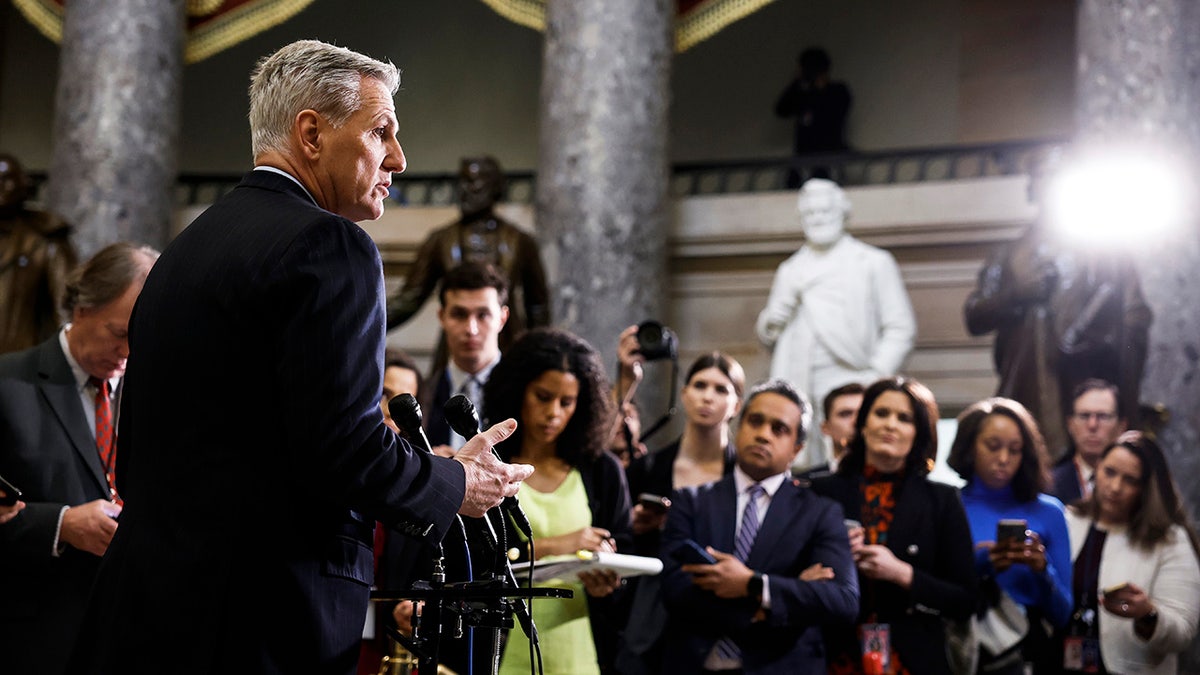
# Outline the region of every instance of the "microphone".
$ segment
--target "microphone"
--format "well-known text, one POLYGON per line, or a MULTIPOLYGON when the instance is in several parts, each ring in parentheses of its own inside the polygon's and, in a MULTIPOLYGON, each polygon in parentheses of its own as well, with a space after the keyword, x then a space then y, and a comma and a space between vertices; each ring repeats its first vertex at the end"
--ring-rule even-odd
MULTIPOLYGON (((457 394, 444 403, 443 409, 448 425, 458 434, 468 440, 480 432, 480 422, 476 408, 469 398, 462 394, 457 394)), ((502 508, 511 516, 518 529, 530 540, 534 539, 531 526, 516 497, 505 497, 501 504, 502 508)), ((496 458, 502 460, 493 446, 492 453, 496 458)))
POLYGON ((388 410, 392 418, 406 434, 419 448, 424 450, 432 455, 432 447, 423 428, 422 421, 423 416, 419 401, 410 393, 404 393, 390 399, 388 403, 388 410))

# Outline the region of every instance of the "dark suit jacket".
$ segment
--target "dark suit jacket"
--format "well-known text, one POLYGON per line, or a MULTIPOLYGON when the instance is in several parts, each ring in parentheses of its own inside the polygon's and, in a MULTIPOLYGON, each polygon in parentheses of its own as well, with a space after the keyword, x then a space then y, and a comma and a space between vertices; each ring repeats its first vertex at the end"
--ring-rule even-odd
POLYGON ((80 673, 124 673, 166 668, 179 673, 349 673, 354 671, 373 573, 372 534, 376 519, 416 537, 441 538, 461 504, 465 487, 464 469, 455 461, 416 452, 383 424, 379 403, 385 332, 381 259, 370 237, 354 223, 318 208, 296 182, 274 173, 255 171, 193 222, 166 249, 149 276, 133 312, 121 418, 117 474, 125 506, 120 527, 101 567, 88 616, 95 640, 79 653, 80 673))
POLYGON ((700 673, 705 659, 717 640, 728 635, 742 648, 745 673, 821 673, 825 671, 824 647, 819 626, 825 621, 851 621, 858 607, 858 586, 840 506, 786 479, 773 498, 751 550, 746 566, 768 576, 771 608, 765 621, 751 622, 758 604, 750 598, 722 599, 693 585, 691 575, 684 573, 670 552, 686 539, 727 552, 733 552, 736 523, 736 489, 733 474, 717 482, 675 492, 663 541, 663 595, 669 614, 664 661, 673 673, 700 673), (809 583, 798 579, 804 569, 818 562, 835 570, 834 580, 809 583))
MULTIPOLYGON (((863 608, 857 620, 863 622, 867 610, 873 608, 880 622, 891 624, 891 640, 904 665, 910 673, 934 674, 951 672, 945 656, 945 627, 942 618, 965 619, 975 608, 977 585, 969 524, 957 490, 951 486, 930 481, 923 476, 910 474, 902 481, 895 508, 895 517, 888 532, 887 547, 901 560, 913 565, 913 583, 907 591, 893 584, 862 579, 863 608)), ((813 482, 812 489, 841 503, 847 518, 861 520, 862 495, 857 478, 838 473, 813 482)), ((858 651, 854 625, 847 624, 826 630, 831 652, 858 651)))
POLYGON ((88 592, 101 558, 67 546, 60 556, 51 556, 61 508, 110 497, 91 428, 85 415, 74 377, 55 335, 36 347, 0 357, 0 474, 23 491, 27 506, 15 519, 0 527, 0 645, 0 662, 5 673, 62 673, 84 614, 88 592))
POLYGON ((443 367, 438 377, 432 383, 433 397, 421 403, 423 407, 426 433, 431 446, 448 445, 451 431, 442 407, 451 396, 452 381, 447 367, 443 367))
POLYGON ((1068 453, 1052 470, 1053 486, 1051 494, 1065 504, 1069 504, 1079 499, 1082 495, 1082 488, 1079 480, 1079 476, 1072 453, 1068 453))

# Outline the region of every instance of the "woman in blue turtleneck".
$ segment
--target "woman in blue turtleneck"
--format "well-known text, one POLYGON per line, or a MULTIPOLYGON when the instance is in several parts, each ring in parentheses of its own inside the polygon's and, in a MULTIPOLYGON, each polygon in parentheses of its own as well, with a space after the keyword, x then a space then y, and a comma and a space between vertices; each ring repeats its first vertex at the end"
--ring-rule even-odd
POLYGON ((968 482, 961 493, 976 547, 975 564, 982 585, 981 600, 995 606, 1001 589, 1026 610, 1030 628, 1022 642, 996 655, 981 648, 979 672, 998 673, 1022 673, 1026 662, 1033 664, 1035 672, 1052 672, 1061 658, 1042 625, 1042 619, 1059 629, 1067 624, 1073 607, 1070 546, 1062 503, 1042 492, 1050 483, 1046 447, 1032 415, 1018 402, 1003 398, 990 398, 970 406, 958 417, 958 430, 947 463, 968 482), (1002 518, 1026 520, 1025 536, 997 541, 997 525, 1002 518))

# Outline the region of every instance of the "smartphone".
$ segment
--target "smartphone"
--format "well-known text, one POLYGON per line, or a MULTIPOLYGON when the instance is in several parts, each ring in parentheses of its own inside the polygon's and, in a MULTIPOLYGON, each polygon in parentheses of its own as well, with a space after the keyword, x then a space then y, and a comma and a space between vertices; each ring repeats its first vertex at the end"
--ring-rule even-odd
POLYGON ((1122 582, 1101 590, 1102 595, 1109 595, 1115 593, 1128 587, 1130 583, 1126 582, 1122 582))
POLYGON ((646 509, 658 513, 664 513, 671 507, 671 499, 650 493, 640 493, 637 498, 637 503, 641 505, 646 509))
POLYGON ((997 523, 996 538, 996 542, 999 543, 1008 540, 1014 540, 1023 541, 1028 538, 1027 521, 1023 519, 1002 519, 997 523))
POLYGON ((22 496, 22 492, 16 487, 0 476, 0 489, 5 493, 0 498, 0 505, 6 506, 10 506, 16 503, 22 496))
POLYGON ((671 552, 672 557, 679 562, 683 564, 716 564, 717 560, 695 541, 689 539, 684 541, 671 552))

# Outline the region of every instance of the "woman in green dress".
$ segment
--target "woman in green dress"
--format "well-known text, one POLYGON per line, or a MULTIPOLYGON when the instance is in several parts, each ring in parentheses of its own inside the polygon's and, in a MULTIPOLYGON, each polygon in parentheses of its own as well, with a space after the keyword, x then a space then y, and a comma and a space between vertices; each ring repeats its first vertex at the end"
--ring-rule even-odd
MULTIPOLYGON (((626 551, 631 545, 630 500, 621 463, 604 449, 614 409, 598 352, 584 340, 564 330, 536 329, 526 333, 506 350, 485 385, 485 407, 491 419, 517 418, 518 430, 496 448, 505 461, 534 465, 535 473, 523 483, 517 496, 533 530, 532 552, 537 559, 581 551, 626 551)), ((532 602, 534 620, 537 626, 545 672, 559 674, 610 673, 617 631, 609 616, 613 594, 620 586, 620 579, 610 572, 581 573, 578 580, 563 583, 576 592, 572 600, 545 599, 532 602)), ((521 630, 511 630, 502 659, 501 673, 530 673, 529 643, 521 630)), ((520 559, 528 559, 530 547, 509 524, 508 542, 519 542, 520 559)))

